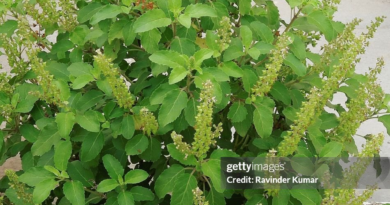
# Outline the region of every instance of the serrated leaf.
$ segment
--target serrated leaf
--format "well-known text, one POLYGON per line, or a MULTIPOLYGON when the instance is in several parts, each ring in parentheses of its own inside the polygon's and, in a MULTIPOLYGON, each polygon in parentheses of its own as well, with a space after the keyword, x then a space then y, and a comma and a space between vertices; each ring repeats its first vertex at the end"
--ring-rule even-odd
POLYGON ((56 126, 52 124, 52 125, 47 126, 43 129, 39 135, 37 140, 33 145, 31 148, 31 151, 34 156, 41 156, 50 150, 54 144, 56 144, 61 138, 61 137, 58 132, 58 130, 56 126))
POLYGON ((87 162, 93 160, 101 151, 103 147, 104 143, 104 136, 102 132, 95 133, 91 132, 86 136, 85 137, 81 146, 80 155, 80 157, 83 162, 87 162))
POLYGON ((284 104, 289 105, 291 104, 291 97, 290 97, 288 88, 285 85, 278 81, 276 81, 273 85, 271 89, 270 94, 277 100, 279 100, 283 102, 284 104))
POLYGON ((325 130, 334 128, 338 126, 339 124, 339 123, 338 119, 336 115, 332 113, 325 113, 320 116, 320 118, 322 123, 320 127, 321 130, 325 130))
POLYGON ((175 89, 178 89, 178 86, 176 85, 172 85, 165 83, 163 84, 161 84, 158 88, 154 90, 149 99, 151 105, 155 105, 160 104, 162 103, 166 95, 171 91, 175 89))
POLYGON ((73 205, 84 205, 85 203, 84 187, 82 183, 78 181, 68 181, 70 182, 66 182, 63 187, 63 191, 65 196, 72 204, 73 205))
POLYGON ((77 115, 76 118, 76 122, 83 128, 88 131, 93 132, 99 132, 100 130, 100 123, 95 114, 94 111, 90 110, 81 115, 77 115))
POLYGON ((104 6, 104 7, 100 9, 91 17, 90 22, 91 25, 94 25, 98 23, 103 20, 113 18, 117 16, 118 14, 122 13, 122 8, 119 6, 111 4, 108 4, 104 6))
POLYGON ((154 138, 150 138, 149 145, 147 149, 140 155, 140 158, 147 161, 152 161, 152 162, 156 161, 160 158, 161 154, 161 143, 158 139, 154 138))
POLYGON ((84 75, 90 75, 92 76, 91 72, 93 68, 91 65, 83 62, 77 62, 79 63, 74 63, 70 65, 67 69, 70 74, 76 77, 78 77, 84 75))
POLYGON ((122 178, 124 173, 124 170, 122 166, 118 160, 113 156, 109 154, 107 154, 102 158, 104 166, 108 173, 111 178, 117 180, 120 178, 122 178))
POLYGON ((139 134, 127 141, 125 148, 126 154, 131 156, 132 155, 138 155, 143 153, 148 147, 149 143, 148 139, 145 135, 139 134))
POLYGON ((101 9, 104 7, 104 6, 97 2, 92 2, 78 11, 77 19, 79 23, 83 23, 91 19, 91 17, 95 14, 101 9))
POLYGON ((23 174, 19 176, 19 181, 33 187, 40 183, 41 182, 50 179, 54 179, 56 176, 52 173, 48 171, 42 167, 33 167, 27 170, 23 174))
POLYGON ((161 39, 161 34, 159 30, 157 29, 153 29, 146 32, 140 33, 140 38, 142 47, 149 53, 154 53, 159 50, 159 48, 158 44, 161 39))
POLYGON ((245 53, 243 51, 242 47, 240 47, 233 45, 234 46, 230 46, 224 51, 223 56, 223 60, 224 62, 233 60, 238 58, 244 55, 245 53))
POLYGON ((273 128, 273 117, 272 113, 267 107, 258 105, 260 106, 258 106, 256 107, 253 114, 253 122, 255 126, 256 130, 260 137, 265 138, 270 136, 272 132, 273 128))
POLYGON ((119 205, 132 205, 136 204, 134 202, 134 198, 131 192, 126 191, 122 190, 121 191, 118 195, 118 201, 117 201, 119 205))
POLYGON ((123 20, 118 20, 120 21, 115 21, 111 26, 109 30, 108 37, 108 42, 110 43, 115 39, 123 39, 124 36, 122 31, 124 26, 126 25, 127 21, 123 20))
POLYGON ((213 17, 217 17, 217 13, 216 12, 213 8, 208 5, 199 3, 195 4, 188 5, 184 13, 186 15, 193 18, 199 18, 205 16, 213 17))
POLYGON ((189 156, 186 157, 185 154, 184 154, 178 150, 177 149, 175 145, 171 143, 172 144, 168 144, 167 147, 169 153, 172 158, 180 162, 181 164, 186 165, 194 165, 194 167, 197 163, 197 161, 196 159, 193 155, 189 156))
POLYGON ((18 21, 14 20, 8 20, 1 25, 0 26, 0 34, 7 34, 7 37, 11 37, 16 29, 18 28, 18 21))
POLYGON ((33 126, 34 125, 28 124, 23 124, 20 128, 20 132, 25 139, 30 142, 33 143, 36 141, 39 135, 40 131, 33 126))
POLYGON ((385 127, 386 127, 387 131, 387 132, 390 136, 390 115, 382 115, 384 116, 380 116, 378 119, 378 121, 382 122, 385 127))
POLYGON ((189 71, 183 68, 179 67, 175 68, 173 68, 169 76, 169 84, 174 84, 180 82, 182 80, 188 75, 189 71))
POLYGON ((337 32, 333 27, 330 19, 325 15, 323 11, 314 11, 307 15, 307 21, 312 24, 319 28, 321 32, 325 35, 325 37, 328 42, 336 38, 337 36, 337 32))
POLYGON ((341 143, 337 142, 329 142, 322 148, 319 156, 324 158, 327 157, 338 157, 340 154, 342 150, 343 146, 341 143))
POLYGON ((184 110, 184 114, 185 118, 189 125, 194 126, 196 122, 195 118, 197 111, 197 103, 195 99, 193 98, 192 98, 188 101, 187 105, 184 110))
POLYGON ((245 15, 250 14, 251 9, 252 5, 251 4, 251 0, 239 0, 238 6, 239 8, 239 13, 240 11, 241 15, 245 15))
POLYGON ((198 66, 200 66, 204 60, 211 58, 214 52, 211 49, 203 48, 199 50, 194 54, 195 62, 195 64, 198 66))
POLYGON ((91 187, 93 186, 94 176, 91 170, 83 166, 83 163, 79 161, 73 161, 68 164, 68 173, 71 178, 71 179, 79 181, 85 186, 87 187, 91 187))
POLYGON ((153 201, 155 197, 152 191, 151 190, 144 187, 138 186, 136 186, 131 188, 130 192, 133 196, 135 201, 153 201))
POLYGON ((245 119, 247 114, 248 114, 246 109, 243 104, 235 102, 236 103, 233 103, 229 110, 227 117, 233 122, 241 122, 245 119))
POLYGON ((68 162, 69 158, 70 159, 72 152, 72 145, 70 141, 59 141, 55 146, 54 151, 55 149, 54 160, 55 166, 58 170, 65 171, 66 171, 68 162))
POLYGON ((118 186, 119 186, 118 182, 116 180, 112 179, 108 179, 101 181, 97 187, 97 191, 100 192, 105 193, 103 192, 108 192, 114 189, 118 186))
POLYGON ((135 39, 136 35, 136 33, 134 31, 133 26, 133 22, 128 22, 123 28, 122 34, 124 38, 124 42, 126 46, 128 46, 132 44, 135 39))
POLYGON ((161 27, 165 27, 171 24, 171 19, 166 17, 165 13, 160 9, 154 9, 148 11, 139 17, 134 23, 133 28, 136 33, 146 32, 155 28, 161 27))
POLYGON ((243 76, 243 72, 241 68, 234 62, 232 61, 228 61, 230 62, 224 62, 221 68, 227 75, 238 78, 243 76))
POLYGON ((128 116, 124 116, 122 122, 121 121, 121 126, 120 133, 127 139, 131 139, 133 137, 135 130, 135 126, 134 119, 132 115, 126 115, 128 116))
POLYGON ((175 39, 171 41, 170 48, 170 50, 178 52, 178 53, 190 56, 194 55, 195 51, 196 51, 196 47, 195 43, 185 38, 175 38, 175 39))
POLYGON ((48 179, 43 181, 42 181, 35 186, 33 193, 33 202, 38 204, 42 203, 45 199, 49 197, 51 191, 57 186, 57 182, 53 179, 48 179))
POLYGON ((296 36, 294 36, 294 40, 293 43, 289 45, 290 49, 298 59, 303 60, 306 58, 306 46, 302 39, 300 37, 296 36))
POLYGON ((289 53, 284 60, 284 63, 290 67, 292 68, 293 72, 299 76, 304 76, 306 73, 306 66, 293 55, 294 54, 289 53))
POLYGON ((272 44, 274 40, 274 36, 273 33, 269 27, 263 23, 262 23, 258 21, 255 21, 251 23, 250 26, 256 35, 257 35, 264 41, 268 43, 272 44))
POLYGON ((321 196, 316 189, 299 189, 300 187, 305 188, 305 186, 297 185, 299 186, 296 186, 292 189, 290 191, 291 195, 295 198, 299 200, 302 204, 309 205, 318 205, 320 204, 322 199, 321 196))
POLYGON ((186 58, 182 55, 174 51, 169 51, 163 50, 165 51, 159 51, 152 54, 149 58, 152 62, 163 65, 168 66, 172 68, 180 68, 185 69, 186 65, 187 67, 187 62, 186 58))
POLYGON ((254 72, 250 69, 243 69, 243 75, 242 79, 244 87, 244 90, 249 93, 251 92, 251 88, 254 86, 258 79, 258 78, 255 72, 254 72))
POLYGON ((177 177, 185 171, 183 167, 177 164, 173 164, 173 165, 166 169, 160 174, 155 183, 154 188, 156 194, 160 199, 164 197, 168 193, 173 191, 177 177), (168 183, 171 186, 167 186, 168 183))
POLYGON ((59 134, 63 137, 65 138, 69 137, 70 132, 71 132, 75 122, 75 116, 73 112, 69 112, 67 113, 58 113, 56 116, 56 120, 55 120, 57 124, 59 134))
POLYGON ((193 195, 192 190, 196 188, 197 186, 197 182, 195 177, 194 176, 187 173, 181 173, 176 180, 176 182, 173 189, 171 201, 171 204, 184 205, 192 204, 193 202, 193 195))
POLYGON ((149 177, 149 174, 145 171, 140 169, 136 169, 128 172, 125 176, 125 183, 128 184, 136 184, 141 182, 145 180, 149 177))
POLYGON ((251 29, 247 26, 244 25, 240 27, 240 34, 243 44, 247 50, 248 49, 249 49, 252 43, 253 38, 251 29))
POLYGON ((164 99, 159 112, 158 119, 159 124, 163 127, 172 122, 179 117, 179 116, 184 108, 186 107, 188 99, 187 100, 187 95, 184 91, 178 90, 173 90, 169 93, 168 93, 164 99))
POLYGON ((226 203, 224 195, 222 193, 218 193, 215 189, 216 188, 212 187, 211 188, 206 196, 206 200, 208 201, 210 205, 225 205, 226 203))

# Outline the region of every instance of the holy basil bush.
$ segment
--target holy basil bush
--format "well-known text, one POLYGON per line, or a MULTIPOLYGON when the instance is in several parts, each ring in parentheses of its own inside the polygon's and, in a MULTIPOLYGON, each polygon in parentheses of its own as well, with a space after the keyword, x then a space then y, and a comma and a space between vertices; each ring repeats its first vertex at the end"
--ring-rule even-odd
MULTIPOLYGON (((0 182, 1 202, 5 204, 113 204, 125 205, 136 204, 154 205, 161 204, 183 205, 266 204, 284 205, 291 204, 361 204, 372 195, 373 187, 354 199, 354 190, 277 189, 261 190, 224 190, 221 186, 220 157, 288 156, 303 157, 377 156, 384 137, 368 135, 365 148, 359 153, 353 137, 361 123, 372 118, 378 118, 390 132, 389 95, 384 94, 376 80, 384 64, 382 58, 366 75, 354 73, 355 67, 374 33, 384 19, 379 17, 359 36, 354 30, 361 20, 354 20, 346 25, 332 19, 340 0, 287 0, 292 10, 292 18, 286 21, 280 18, 278 7, 269 0, 105 0, 4 0, 0 4, 0 55, 5 55, 11 68, 11 73, 2 72, 0 76, 0 121, 5 124, 0 133, 0 163, 20 153, 23 170, 16 172, 9 170, 0 182), (346 107, 332 102, 334 93, 344 93, 347 98, 346 107), (322 38, 327 41, 318 54, 310 50, 322 38)), ((294 167, 299 171, 304 166, 305 172, 321 178, 321 182, 328 183, 326 176, 332 171, 327 166, 314 173, 314 163, 294 167)), ((353 176, 361 176, 361 167, 346 172, 346 183, 353 183, 353 176)))

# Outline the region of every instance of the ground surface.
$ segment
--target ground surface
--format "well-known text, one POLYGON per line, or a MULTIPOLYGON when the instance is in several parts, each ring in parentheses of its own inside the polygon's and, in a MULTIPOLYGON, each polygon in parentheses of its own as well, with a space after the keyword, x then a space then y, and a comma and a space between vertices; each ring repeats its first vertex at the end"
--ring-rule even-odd
MULTIPOLYGON (((357 68, 357 73, 363 73, 367 72, 369 67, 375 66, 376 60, 379 57, 384 57, 386 64, 385 68, 379 77, 381 85, 385 92, 390 93, 390 0, 343 0, 339 7, 339 12, 335 15, 335 19, 345 23, 350 21, 354 18, 360 18, 364 20, 362 24, 357 28, 357 32, 360 33, 364 31, 366 26, 375 18, 375 16, 387 15, 388 17, 379 29, 366 52, 357 68)), ((375 120, 371 120, 364 123, 358 130, 358 134, 363 135, 370 133, 386 133, 385 127, 375 120)), ((10 159, 0 167, 0 178, 2 177, 5 169, 12 169, 17 170, 21 169, 20 160, 19 156, 14 158, 10 159)), ((380 190, 375 192, 374 197, 368 201, 375 202, 390 202, 390 190, 380 190)), ((288 20, 290 15, 290 11, 284 0, 274 0, 281 10, 280 13, 284 19, 288 20)), ((386 138, 380 155, 390 157, 390 137, 386 134, 386 138)), ((0 62, 6 69, 2 71, 7 71, 6 58, 0 56, 0 62)), ((345 98, 341 95, 337 95, 334 100, 336 102, 344 102, 345 98)), ((356 141, 359 147, 365 142, 362 138, 356 137, 356 141)))

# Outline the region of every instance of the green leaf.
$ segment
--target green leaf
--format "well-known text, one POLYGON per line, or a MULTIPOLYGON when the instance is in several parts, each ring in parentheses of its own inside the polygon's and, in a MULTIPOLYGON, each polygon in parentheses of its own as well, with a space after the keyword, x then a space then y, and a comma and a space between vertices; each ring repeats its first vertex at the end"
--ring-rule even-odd
POLYGON ((33 187, 40 183, 40 182, 45 181, 50 179, 54 179, 56 176, 52 173, 48 171, 42 167, 33 167, 27 170, 23 174, 19 176, 19 181, 33 187))
POLYGON ((390 115, 382 115, 384 116, 380 116, 378 119, 378 121, 382 122, 385 127, 386 127, 387 131, 387 132, 390 136, 390 115))
POLYGON ((108 35, 108 42, 110 43, 115 39, 123 39, 123 33, 122 31, 124 26, 126 25, 127 21, 123 20, 118 20, 120 21, 115 21, 111 26, 108 35))
POLYGON ((70 141, 59 141, 55 146, 54 151, 55 149, 54 160, 55 166, 58 170, 65 171, 66 171, 68 162, 69 158, 70 159, 72 152, 72 145, 70 141))
POLYGON ((185 118, 189 125, 194 126, 196 122, 195 118, 197 111, 197 103, 195 99, 193 98, 192 98, 188 101, 187 105, 184 110, 184 114, 185 118))
POLYGON ((111 178, 114 179, 118 180, 118 179, 123 177, 124 171, 123 167, 122 166, 118 160, 113 156, 109 154, 107 154, 102 158, 104 166, 108 173, 111 178))
POLYGON ((191 56, 195 53, 196 49, 196 47, 195 43, 185 38, 176 38, 172 40, 170 46, 170 50, 175 51, 181 54, 188 55, 186 56, 191 56))
POLYGON ((53 61, 49 62, 48 62, 45 68, 46 71, 47 69, 50 73, 50 74, 54 75, 55 78, 64 80, 65 82, 69 81, 69 76, 70 74, 68 70, 67 69, 67 64, 60 63, 53 61))
POLYGON ((186 106, 188 101, 186 92, 179 90, 173 90, 169 93, 168 93, 164 99, 159 112, 158 119, 159 124, 163 127, 174 121, 177 117, 178 118, 181 113, 181 112, 186 106))
POLYGON ((141 134, 139 134, 127 141, 125 148, 126 154, 129 155, 138 155, 143 153, 148 147, 149 143, 148 139, 145 135, 141 134))
POLYGON ((216 12, 213 8, 208 5, 204 4, 199 3, 195 4, 188 5, 184 13, 186 15, 193 18, 199 18, 204 16, 213 17, 217 17, 217 13, 216 12))
POLYGON ((201 168, 203 173, 210 178, 214 186, 213 187, 217 192, 222 193, 223 193, 224 190, 222 189, 221 180, 221 170, 220 159, 209 159, 207 162, 203 163, 201 168))
POLYGON ((221 68, 227 75, 238 78, 243 76, 243 72, 241 68, 234 62, 232 61, 228 61, 230 62, 224 62, 221 68))
POLYGON ((132 193, 131 193, 127 191, 121 190, 121 191, 118 195, 118 204, 121 205, 134 205, 135 203, 134 204, 134 199, 132 193))
POLYGON ((154 105, 161 104, 166 96, 169 92, 175 89, 178 89, 178 86, 173 84, 174 85, 169 85, 171 84, 163 83, 165 84, 161 84, 157 89, 155 89, 149 99, 151 105, 154 105))
POLYGON ((136 169, 128 172, 125 176, 125 183, 128 184, 137 184, 145 180, 149 177, 149 174, 145 171, 141 169, 136 169))
POLYGON ((78 181, 69 181, 65 183, 63 187, 63 191, 65 196, 72 204, 73 205, 84 205, 85 203, 85 196, 84 187, 82 183, 78 181))
POLYGON ((71 75, 77 77, 85 75, 90 75, 92 76, 91 72, 93 68, 91 65, 83 62, 77 62, 79 63, 74 63, 70 65, 67 69, 71 75))
MULTIPOLYGON (((74 107, 78 110, 82 112, 83 112, 97 104, 105 95, 102 92, 94 90, 90 90, 85 94, 76 102, 74 107)), ((77 122, 77 117, 76 120, 77 122)))
POLYGON ((169 76, 169 84, 174 84, 180 82, 182 80, 188 75, 189 71, 183 68, 179 67, 177 68, 173 68, 173 69, 169 76))
POLYGON ((71 179, 79 181, 85 186, 87 187, 91 187, 93 186, 94 176, 91 170, 84 167, 82 162, 78 161, 73 161, 68 164, 68 173, 71 179))
POLYGON ((74 44, 81 45, 81 46, 85 44, 85 40, 87 35, 90 31, 88 27, 85 25, 81 25, 77 27, 76 27, 73 32, 70 33, 70 39, 74 44))
POLYGON ((322 149, 319 156, 324 158, 325 157, 338 157, 340 154, 342 150, 343 146, 341 143, 337 142, 330 142, 326 144, 322 149))
POLYGON ((96 117, 96 114, 91 110, 88 111, 83 114, 85 115, 77 115, 76 118, 76 122, 83 128, 88 131, 93 132, 99 132, 100 130, 100 123, 96 117))
POLYGON ((301 154, 295 154, 291 159, 291 165, 296 172, 303 175, 310 176, 314 173, 315 168, 313 163, 312 160, 305 155, 301 154))
POLYGON ((182 55, 174 51, 169 51, 165 50, 163 51, 159 51, 152 54, 149 58, 152 62, 162 65, 168 66, 172 68, 181 68, 185 70, 185 69, 187 65, 187 59, 182 55))
POLYGON ((239 11, 242 14, 240 15, 245 15, 250 14, 251 9, 252 5, 251 4, 251 0, 239 0, 239 5, 238 3, 239 11))
POLYGON ((149 145, 147 149, 140 155, 140 158, 146 161, 152 161, 152 162, 156 161, 160 158, 161 154, 161 143, 158 139, 154 138, 150 138, 149 145))
POLYGON ((161 39, 161 34, 159 30, 157 29, 152 29, 152 30, 145 32, 141 33, 140 36, 141 44, 145 50, 149 53, 154 53, 159 50, 159 45, 158 47, 159 42, 161 39))
POLYGON ((290 190, 291 196, 292 196, 297 199, 303 204, 308 205, 318 205, 320 204, 322 199, 321 196, 316 189, 303 189, 303 188, 307 188, 305 186, 299 185, 290 190), (300 189, 299 188, 303 187, 300 189))
POLYGON ((80 154, 80 158, 83 162, 87 162, 93 160, 101 151, 103 147, 104 143, 104 136, 102 132, 94 133, 93 132, 89 132, 85 137, 81 146, 80 154))
POLYGON ((69 112, 67 113, 57 113, 55 122, 56 121, 58 129, 58 132, 62 138, 68 138, 71 131, 72 131, 75 121, 75 116, 73 112, 69 112))
POLYGON ((218 193, 215 189, 214 187, 211 187, 207 195, 206 194, 206 199, 209 203, 211 205, 226 205, 226 203, 224 195, 222 193, 218 193))
POLYGON ((268 43, 272 44, 274 40, 274 35, 270 28, 266 25, 258 21, 255 21, 251 23, 250 26, 256 35, 257 35, 264 41, 268 43))
POLYGON ((135 201, 153 201, 155 197, 152 191, 151 190, 144 187, 138 186, 134 186, 136 187, 132 187, 130 191, 133 196, 135 201))
POLYGON ((321 32, 325 35, 325 37, 328 42, 336 38, 337 36, 337 32, 333 27, 331 23, 331 20, 325 15, 323 11, 314 11, 307 15, 307 18, 308 22, 314 25, 319 28, 321 32))
POLYGON ((198 66, 200 66, 204 60, 211 58, 214 52, 212 50, 205 48, 203 48, 199 50, 194 54, 195 62, 195 64, 198 66))
POLYGON ((181 9, 182 4, 182 0, 168 0, 168 7, 171 12, 175 14, 177 14, 181 12, 182 8, 181 9))
POLYGON ((266 6, 267 4, 266 10, 267 8, 267 14, 268 24, 275 28, 279 28, 279 23, 280 25, 279 18, 280 18, 279 13, 278 7, 275 5, 273 1, 266 1, 266 6))
POLYGON ((40 132, 34 126, 30 124, 24 124, 20 127, 20 131, 23 137, 28 141, 32 143, 36 142, 36 141, 38 137, 40 132))
POLYGON ((291 8, 292 8, 302 5, 303 1, 304 0, 287 0, 287 1, 291 8))
POLYGON ((16 29, 18 28, 18 22, 14 20, 8 20, 1 25, 0 26, 0 34, 7 34, 7 37, 11 37, 16 29))
POLYGON ((289 53, 284 60, 284 63, 290 67, 292 68, 293 72, 299 76, 304 76, 306 73, 306 66, 293 55, 294 54, 289 53))
POLYGON ((185 27, 185 28, 189 29, 191 26, 191 18, 190 16, 185 14, 181 14, 178 18, 179 23, 185 27))
POLYGON ((136 35, 135 31, 134 33, 133 22, 128 22, 123 28, 122 34, 124 38, 125 45, 128 46, 130 45, 134 42, 136 35))
POLYGON ((120 133, 127 139, 131 139, 133 137, 135 130, 135 126, 134 119, 132 115, 126 115, 128 116, 124 116, 121 125, 121 129, 120 133))
POLYGON ((332 113, 325 113, 321 115, 320 118, 322 122, 320 129, 325 130, 334 128, 339 125, 339 123, 338 119, 336 115, 332 113))
MULTIPOLYGON (((243 44, 247 50, 248 49, 249 49, 252 43, 253 38, 251 29, 247 26, 244 25, 240 27, 240 34, 243 44)), ((249 1, 250 3, 250 0, 249 1)))
POLYGON ((243 75, 242 80, 243 82, 244 90, 249 93, 251 92, 251 88, 254 86, 258 79, 258 78, 254 71, 251 70, 253 69, 243 69, 243 75))
POLYGON ((119 186, 118 182, 116 180, 112 179, 108 179, 101 181, 97 187, 97 191, 100 192, 105 193, 103 192, 108 192, 114 189, 118 186, 119 186))
POLYGON ((96 14, 99 10, 103 8, 104 6, 97 2, 92 2, 78 11, 77 19, 79 23, 83 23, 91 19, 92 16, 96 14))
POLYGON ((94 25, 98 23, 103 20, 113 18, 117 16, 118 14, 122 13, 122 10, 120 6, 115 5, 111 4, 108 4, 104 6, 104 7, 100 9, 91 17, 90 22, 91 25, 94 25))
POLYGON ((196 188, 197 186, 197 182, 195 177, 194 176, 187 173, 183 173, 178 176, 178 177, 175 182, 172 194, 171 203, 171 204, 184 205, 192 204, 193 202, 193 195, 192 190, 196 188))
POLYGON ((284 104, 289 105, 291 104, 291 97, 290 97, 288 88, 282 83, 278 81, 276 81, 273 85, 271 90, 270 93, 275 99, 283 102, 284 104))
POLYGON ((69 40, 64 39, 59 41, 55 44, 53 46, 51 50, 51 53, 55 54, 56 53, 64 53, 69 50, 73 48, 74 48, 74 44, 69 40))
POLYGON ((272 132, 273 128, 273 116, 271 111, 266 107, 261 105, 257 105, 254 111, 253 118, 253 122, 255 126, 256 130, 260 137, 265 138, 270 136, 272 132))
POLYGON ((58 132, 57 126, 52 124, 47 126, 41 131, 41 132, 36 142, 35 142, 31 148, 31 151, 34 156, 41 156, 50 150, 54 144, 56 144, 61 138, 61 137, 58 132))
POLYGON ((48 179, 43 181, 42 181, 35 186, 33 193, 33 202, 38 204, 42 203, 45 199, 49 197, 51 191, 57 186, 57 182, 53 179, 48 179))
POLYGON ((181 164, 186 165, 197 165, 197 161, 195 157, 193 155, 189 156, 187 156, 178 150, 177 149, 175 145, 171 143, 172 144, 168 144, 167 147, 169 153, 172 158, 180 162, 181 164))
POLYGON ((278 191, 278 195, 277 197, 273 197, 272 202, 272 204, 284 205, 288 205, 290 200, 290 193, 288 189, 281 189, 278 191))
POLYGON ((165 13, 160 9, 154 9, 148 11, 139 17, 134 23, 133 28, 136 33, 146 32, 155 28, 161 27, 165 27, 171 24, 171 19, 166 17, 165 13))
POLYGON ((244 55, 245 53, 243 51, 242 47, 235 46, 233 45, 234 46, 229 46, 225 51, 223 55, 223 61, 225 62, 233 60, 238 58, 244 55))
POLYGON ((172 192, 176 182, 177 177, 179 176, 185 171, 183 167, 177 164, 173 164, 173 165, 166 169, 160 174, 155 183, 154 188, 156 194, 160 199, 170 192, 172 192))
POLYGON ((234 102, 236 103, 233 103, 229 110, 227 117, 233 122, 239 122, 243 121, 246 117, 247 113, 248 114, 246 109, 243 104, 239 102, 234 102))
POLYGON ((293 53, 298 59, 303 60, 306 58, 306 46, 302 39, 300 37, 296 36, 294 36, 294 40, 292 44, 289 45, 290 49, 293 53))

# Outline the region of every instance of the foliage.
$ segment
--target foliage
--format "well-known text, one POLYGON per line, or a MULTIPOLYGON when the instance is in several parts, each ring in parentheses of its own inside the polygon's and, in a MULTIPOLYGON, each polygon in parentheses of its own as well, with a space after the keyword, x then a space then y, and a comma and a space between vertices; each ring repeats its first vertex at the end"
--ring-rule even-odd
MULTIPOLYGON (((383 140, 383 134, 366 136, 367 146, 359 153, 353 137, 362 122, 377 117, 390 132, 390 95, 384 94, 376 80, 384 64, 382 59, 365 75, 355 73, 355 67, 373 35, 385 18, 379 17, 359 36, 354 30, 361 20, 355 20, 345 25, 332 19, 339 0, 287 0, 292 9, 292 17, 288 23, 280 17, 278 7, 270 0, 120 0, 5 0, 0 3, 0 46, 12 69, 10 74, 0 73, 0 121, 6 125, 0 132, 0 163, 20 153, 23 170, 17 173, 10 171, 0 182, 1 201, 6 204, 50 204, 55 201, 59 204, 123 204, 172 204, 176 205, 207 204, 212 205, 237 204, 360 204, 371 196, 374 186, 359 197, 354 197, 354 190, 300 190, 226 190, 221 187, 220 157, 290 156, 319 157, 357 156, 362 157, 377 156, 383 140), (334 93, 344 93, 347 98, 346 107, 332 103, 334 93), (316 45, 321 37, 327 40, 319 54, 309 48, 316 45)), ((361 168, 345 170, 346 183, 353 183, 352 177, 361 175, 361 168)), ((324 183, 330 170, 324 170, 324 183)))

